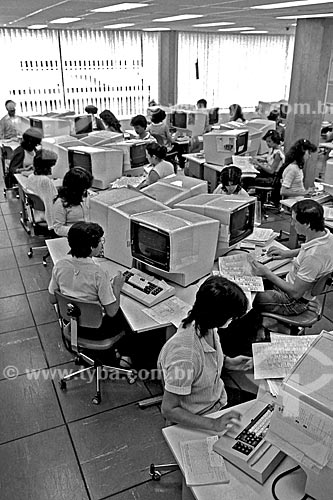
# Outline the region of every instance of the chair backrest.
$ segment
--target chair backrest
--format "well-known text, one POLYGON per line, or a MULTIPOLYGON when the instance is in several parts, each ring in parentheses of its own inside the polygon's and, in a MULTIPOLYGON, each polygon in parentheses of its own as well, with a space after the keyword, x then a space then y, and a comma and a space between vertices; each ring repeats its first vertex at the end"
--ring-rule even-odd
POLYGON ((58 306, 58 313, 61 319, 64 319, 70 322, 73 317, 72 312, 75 307, 78 312, 77 320, 80 327, 97 329, 101 326, 103 318, 103 308, 99 302, 88 302, 80 300, 67 296, 56 290, 55 292, 55 296, 58 306))
POLYGON ((330 272, 316 280, 313 285, 311 291, 311 295, 315 297, 319 295, 321 295, 328 292, 332 284, 332 273, 330 272))
POLYGON ((165 144, 165 143, 162 136, 159 134, 155 133, 151 133, 151 135, 155 138, 159 145, 164 146, 165 144))
POLYGON ((45 207, 43 202, 41 198, 37 195, 33 193, 26 191, 24 191, 24 193, 26 197, 26 199, 29 205, 32 209, 44 212, 45 211, 45 207))

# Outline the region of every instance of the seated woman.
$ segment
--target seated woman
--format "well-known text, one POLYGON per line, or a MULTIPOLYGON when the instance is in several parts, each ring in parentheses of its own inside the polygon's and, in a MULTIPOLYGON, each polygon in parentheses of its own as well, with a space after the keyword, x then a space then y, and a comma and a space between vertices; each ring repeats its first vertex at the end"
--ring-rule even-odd
POLYGON ((104 110, 99 115, 103 122, 105 126, 105 129, 110 131, 113 132, 119 133, 123 133, 120 122, 110 110, 104 110))
POLYGON ((306 190, 303 183, 303 169, 306 162, 310 157, 312 152, 316 152, 317 147, 307 139, 299 139, 294 143, 286 154, 282 175, 282 184, 280 192, 281 196, 287 198, 306 195, 306 190))
POLYGON ((247 307, 247 300, 244 293, 239 286, 220 276, 210 276, 200 287, 196 295, 195 302, 187 317, 182 322, 175 335, 169 339, 163 347, 159 356, 158 364, 162 371, 164 383, 164 392, 162 404, 162 413, 169 422, 176 423, 189 427, 210 430, 214 432, 221 432, 237 425, 241 415, 233 410, 216 419, 206 418, 205 415, 223 408, 227 403, 227 396, 221 376, 222 369, 247 371, 252 368, 252 358, 244 356, 229 358, 223 355, 217 331, 217 327, 227 326, 232 319, 245 314, 247 307))
POLYGON ((151 123, 148 127, 149 132, 154 136, 158 136, 162 142, 160 145, 164 145, 169 153, 174 147, 171 136, 169 128, 165 121, 166 117, 166 112, 158 107, 151 115, 151 123))
POLYGON ((152 135, 149 130, 147 130, 148 123, 146 117, 142 115, 135 115, 131 120, 130 124, 134 129, 137 135, 137 137, 136 138, 144 141, 151 142, 156 142, 156 140, 152 135))
POLYGON ((241 180, 242 172, 240 168, 233 165, 231 165, 224 168, 223 169, 220 174, 219 184, 218 185, 213 192, 213 194, 239 195, 240 196, 248 197, 249 195, 241 186, 241 180))
POLYGON ((273 180, 275 175, 280 169, 285 159, 285 155, 281 149, 281 137, 279 133, 275 130, 270 130, 261 138, 266 141, 269 151, 266 157, 261 159, 260 157, 254 159, 253 162, 256 168, 260 171, 260 175, 257 176, 255 180, 255 184, 258 185, 268 186, 273 184, 273 180))
POLYGON ((47 223, 49 230, 53 229, 53 203, 58 193, 57 189, 53 181, 49 176, 51 175, 51 170, 57 161, 57 154, 52 151, 46 149, 42 149, 37 151, 33 161, 34 172, 28 177, 26 186, 27 190, 37 195, 44 202, 45 212, 34 212, 35 219, 40 221, 45 220, 47 223))
POLYGON ((174 174, 174 167, 171 163, 164 160, 166 156, 167 152, 166 147, 160 145, 156 143, 152 143, 147 145, 146 149, 147 151, 147 157, 149 162, 152 167, 147 178, 137 187, 140 189, 147 186, 152 184, 165 177, 169 175, 174 174))
POLYGON ((58 290, 65 295, 84 301, 99 301, 104 308, 105 314, 101 328, 97 331, 86 328, 80 330, 79 336, 101 340, 112 336, 127 328, 125 320, 120 309, 120 293, 125 279, 120 271, 111 281, 107 272, 91 259, 100 255, 103 248, 103 229, 97 223, 77 222, 70 227, 68 233, 68 241, 70 248, 70 254, 56 263, 52 271, 52 275, 48 290, 51 303, 56 303, 54 291, 58 290))
POLYGON ((229 108, 229 112, 230 116, 229 120, 232 121, 238 121, 243 123, 247 122, 246 121, 243 114, 241 106, 238 104, 232 104, 229 108))
POLYGON ((9 165, 8 173, 6 177, 6 187, 10 188, 11 187, 16 184, 14 174, 21 173, 25 175, 31 173, 33 168, 33 161, 37 148, 37 146, 41 144, 42 136, 41 131, 35 128, 28 128, 23 134, 21 144, 15 149, 9 165))
POLYGON ((73 223, 83 221, 88 221, 88 214, 87 191, 91 186, 93 177, 86 169, 79 167, 74 167, 67 172, 64 177, 63 182, 53 206, 53 226, 55 233, 59 236, 67 236, 69 229, 73 223))

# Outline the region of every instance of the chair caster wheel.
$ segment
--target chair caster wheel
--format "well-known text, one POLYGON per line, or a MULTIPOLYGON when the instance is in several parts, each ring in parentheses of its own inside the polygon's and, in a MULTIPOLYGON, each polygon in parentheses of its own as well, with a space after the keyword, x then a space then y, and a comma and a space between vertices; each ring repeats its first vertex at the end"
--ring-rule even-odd
POLYGON ((155 468, 154 464, 151 464, 149 473, 153 481, 159 481, 161 478, 161 473, 159 471, 155 470, 155 468))
POLYGON ((79 357, 75 357, 74 362, 75 365, 81 365, 81 361, 79 357))
POLYGON ((97 395, 92 398, 92 403, 95 405, 99 405, 101 402, 101 398, 100 394, 95 394, 97 395))
POLYGON ((63 392, 64 391, 67 389, 67 385, 65 381, 63 380, 62 380, 59 382, 60 388, 63 392))
POLYGON ((42 263, 45 268, 47 266, 47 262, 43 259, 42 263))
POLYGON ((32 249, 30 249, 27 254, 27 256, 31 259, 33 255, 33 253, 32 249))

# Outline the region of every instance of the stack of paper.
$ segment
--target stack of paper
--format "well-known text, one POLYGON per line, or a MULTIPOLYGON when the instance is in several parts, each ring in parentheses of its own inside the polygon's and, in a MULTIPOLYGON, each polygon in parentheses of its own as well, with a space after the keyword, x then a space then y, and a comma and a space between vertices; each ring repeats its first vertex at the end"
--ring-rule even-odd
POLYGON ((275 239, 278 234, 271 229, 261 228, 255 227, 253 233, 243 240, 251 243, 255 243, 255 245, 261 246, 265 246, 269 244, 275 239))
POLYGON ((255 276, 253 274, 251 265, 248 259, 249 254, 243 253, 222 257, 219 258, 219 271, 221 275, 236 283, 245 291, 255 292, 264 291, 263 281, 261 277, 255 276))
POLYGON ((229 479, 223 458, 220 455, 213 451, 213 444, 218 440, 218 436, 212 436, 204 439, 184 442, 180 443, 182 459, 184 467, 184 472, 186 483, 189 486, 223 483, 228 483, 229 479))
POLYGON ((252 157, 250 156, 245 156, 233 155, 232 158, 233 165, 237 166, 238 167, 242 170, 242 174, 245 175, 251 175, 255 176, 260 172, 254 166, 252 162, 252 157))

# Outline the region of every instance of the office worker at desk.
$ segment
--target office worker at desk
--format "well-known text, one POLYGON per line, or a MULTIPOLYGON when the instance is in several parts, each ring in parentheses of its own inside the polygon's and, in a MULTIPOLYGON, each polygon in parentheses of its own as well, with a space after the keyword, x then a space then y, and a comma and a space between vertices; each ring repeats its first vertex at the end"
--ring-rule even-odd
POLYGON ((238 104, 231 104, 229 108, 230 121, 236 121, 244 123, 246 122, 246 120, 243 114, 243 112, 241 106, 238 104))
POLYGON ((87 190, 91 187, 93 178, 91 174, 86 169, 79 167, 74 167, 67 172, 64 177, 63 182, 53 206, 53 215, 54 223, 53 227, 55 232, 58 236, 67 236, 69 229, 73 223, 88 220, 88 209, 87 190))
MULTIPOLYGON (((48 290, 51 303, 55 303, 54 291, 58 290, 65 295, 84 301, 99 301, 104 308, 105 314, 101 328, 97 331, 93 330, 93 338, 101 340, 115 335, 126 328, 126 322, 120 310, 120 293, 125 279, 120 271, 111 281, 108 273, 93 261, 92 257, 97 257, 101 254, 103 247, 103 229, 97 223, 77 222, 70 227, 68 233, 68 241, 70 248, 70 254, 56 263, 52 271, 52 275, 48 290)), ((92 338, 91 330, 86 328, 80 331, 80 337, 92 338)))
POLYGON ((221 432, 237 424, 240 417, 239 412, 231 411, 216 419, 205 418, 203 415, 219 410, 227 404, 227 396, 221 376, 222 367, 231 370, 248 370, 252 368, 252 358, 244 356, 229 358, 223 355, 218 335, 216 329, 227 325, 233 318, 245 314, 247 307, 247 300, 242 290, 235 284, 220 276, 211 276, 199 287, 193 307, 173 337, 169 339, 163 347, 159 356, 158 363, 162 370, 164 382, 164 392, 162 404, 162 413, 167 420, 172 423, 178 423, 188 427, 206 429, 221 432))
POLYGON ((135 115, 131 120, 130 124, 134 129, 137 135, 137 139, 144 141, 151 142, 156 142, 156 140, 150 132, 151 131, 147 130, 148 124, 146 117, 142 115, 135 115))
POLYGON ((17 128, 17 123, 19 119, 16 115, 16 103, 12 100, 7 100, 5 103, 5 107, 7 111, 7 114, 1 118, 0 123, 0 139, 9 140, 17 140, 19 134, 17 128))
POLYGON ((219 183, 213 192, 213 194, 217 194, 236 195, 245 197, 249 197, 249 194, 242 188, 241 183, 242 172, 240 168, 233 165, 231 165, 222 169, 219 179, 219 183))
POLYGON ((310 199, 297 201, 292 207, 292 221, 298 234, 305 236, 305 241, 300 248, 291 250, 272 247, 268 250, 268 254, 278 259, 293 257, 292 266, 285 280, 277 276, 265 266, 254 260, 252 266, 255 274, 263 277, 268 281, 271 288, 257 293, 252 306, 256 310, 277 313, 283 315, 299 315, 307 309, 309 300, 313 299, 310 293, 313 283, 322 276, 333 271, 333 235, 325 228, 323 207, 315 201, 310 199))
POLYGON ((317 147, 307 139, 299 139, 294 143, 286 154, 284 166, 282 167, 283 171, 281 169, 282 177, 282 184, 280 192, 282 197, 287 197, 303 196, 306 192, 303 181, 304 176, 303 173, 303 169, 306 162, 310 157, 312 152, 316 152, 317 147))
POLYGON ((275 175, 280 169, 285 159, 285 155, 281 149, 281 137, 279 133, 275 130, 269 130, 263 137, 262 139, 265 140, 267 145, 269 149, 268 153, 266 157, 262 159, 259 157, 253 160, 254 165, 260 172, 260 174, 256 176, 255 183, 257 185, 268 186, 273 184, 273 180, 275 175))
POLYGON ((23 134, 21 144, 15 149, 8 168, 8 172, 5 179, 6 187, 12 187, 16 182, 14 175, 18 173, 25 175, 29 175, 33 169, 33 160, 37 150, 37 147, 41 144, 42 136, 41 131, 35 128, 28 128, 23 134))
POLYGON ((147 157, 150 164, 152 168, 149 172, 148 177, 137 187, 140 189, 146 186, 150 185, 167 176, 174 174, 174 166, 169 162, 165 161, 167 150, 165 146, 162 146, 157 143, 152 143, 147 145, 146 149, 147 153, 147 157))

